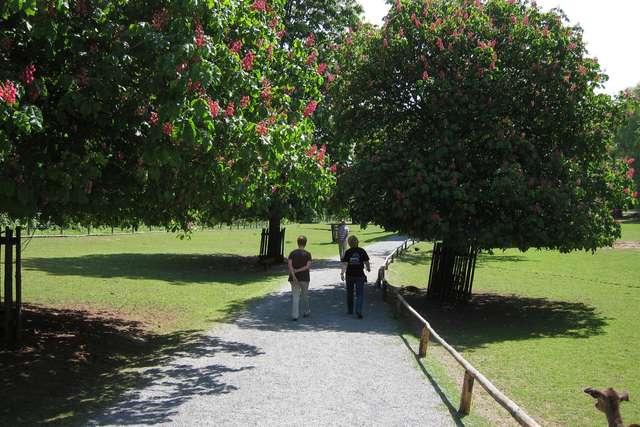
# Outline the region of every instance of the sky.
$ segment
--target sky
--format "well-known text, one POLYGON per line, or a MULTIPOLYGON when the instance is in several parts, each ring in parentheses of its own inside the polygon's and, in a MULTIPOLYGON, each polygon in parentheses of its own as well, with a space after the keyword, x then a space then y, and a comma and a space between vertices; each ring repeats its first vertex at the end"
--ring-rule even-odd
MULTIPOLYGON (((637 21, 640 17, 640 0, 608 0, 604 2, 600 0, 537 0, 538 4, 546 10, 556 7, 563 9, 572 24, 580 24, 584 30, 584 37, 591 57, 597 57, 601 66, 609 76, 609 80, 604 88, 607 93, 613 94, 640 83, 640 48, 638 44, 640 40, 640 26, 637 21)), ((365 16, 368 21, 375 24, 381 24, 388 7, 384 0, 359 0, 365 10, 365 16)))

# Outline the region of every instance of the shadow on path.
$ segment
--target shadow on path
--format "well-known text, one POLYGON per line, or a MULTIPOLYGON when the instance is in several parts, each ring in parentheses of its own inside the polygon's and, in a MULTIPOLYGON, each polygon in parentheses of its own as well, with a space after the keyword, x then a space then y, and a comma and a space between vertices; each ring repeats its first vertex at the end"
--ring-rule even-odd
MULTIPOLYGON (((172 365, 172 360, 185 355, 195 358, 222 353, 230 353, 237 357, 250 358, 262 354, 260 349, 250 345, 201 335, 198 331, 185 331, 162 335, 146 332, 140 323, 113 318, 107 315, 75 310, 62 310, 28 305, 25 309, 25 339, 19 348, 0 349, 0 425, 12 426, 51 423, 58 425, 86 425, 87 421, 108 406, 112 408, 110 415, 114 422, 150 424, 169 421, 178 406, 196 395, 226 393, 234 391, 234 386, 221 381, 221 376, 230 370, 227 366, 213 365, 199 367, 172 365), (148 387, 158 381, 171 384, 152 403, 138 404, 134 396, 125 394, 129 390, 148 387)), ((241 369, 252 369, 249 365, 241 369)))
POLYGON ((312 314, 309 318, 301 318, 296 322, 291 320, 291 292, 275 293, 253 300, 247 308, 243 303, 229 308, 229 314, 224 322, 232 323, 241 328, 271 331, 331 331, 394 335, 399 333, 398 325, 388 319, 388 306, 381 300, 380 291, 372 283, 365 286, 364 319, 357 319, 354 315, 347 315, 345 284, 337 283, 309 290, 310 303, 312 314))

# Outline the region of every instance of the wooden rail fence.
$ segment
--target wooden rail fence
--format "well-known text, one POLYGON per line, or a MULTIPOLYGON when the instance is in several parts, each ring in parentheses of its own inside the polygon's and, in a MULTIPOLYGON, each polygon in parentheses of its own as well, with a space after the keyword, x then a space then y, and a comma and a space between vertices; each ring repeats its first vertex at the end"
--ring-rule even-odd
POLYGON ((429 342, 434 341, 440 344, 465 370, 461 394, 459 412, 467 416, 470 412, 473 389, 476 380, 495 401, 508 411, 511 415, 520 425, 528 427, 540 427, 538 423, 521 408, 504 394, 473 366, 459 353, 441 337, 437 333, 431 326, 404 298, 400 293, 400 289, 391 285, 386 281, 385 274, 391 264, 411 246, 417 242, 413 240, 407 240, 386 257, 383 265, 379 268, 377 285, 382 287, 383 300, 388 301, 388 293, 392 294, 395 300, 393 301, 394 315, 398 317, 403 307, 423 326, 418 351, 418 357, 426 357, 429 342))

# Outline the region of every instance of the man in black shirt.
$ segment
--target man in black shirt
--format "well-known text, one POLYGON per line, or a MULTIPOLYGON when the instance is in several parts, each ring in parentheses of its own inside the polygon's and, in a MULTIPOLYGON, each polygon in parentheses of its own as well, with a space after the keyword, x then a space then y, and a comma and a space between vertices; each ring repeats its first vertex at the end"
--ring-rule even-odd
POLYGON ((353 292, 355 286, 356 298, 356 313, 358 318, 362 319, 364 289, 364 285, 366 281, 366 277, 364 273, 364 267, 369 272, 371 271, 369 261, 369 257, 366 251, 358 246, 359 242, 355 234, 348 237, 348 243, 350 247, 345 253, 342 259, 341 279, 345 281, 345 272, 346 274, 347 298, 347 306, 349 314, 353 314, 353 292))
POLYGON ((312 257, 310 253, 305 250, 307 241, 306 237, 301 235, 297 239, 298 248, 290 253, 288 258, 289 280, 291 284, 293 301, 292 310, 292 320, 296 321, 299 316, 299 308, 300 294, 302 294, 304 309, 303 316, 306 317, 310 315, 310 310, 308 290, 310 279, 310 272, 312 257))

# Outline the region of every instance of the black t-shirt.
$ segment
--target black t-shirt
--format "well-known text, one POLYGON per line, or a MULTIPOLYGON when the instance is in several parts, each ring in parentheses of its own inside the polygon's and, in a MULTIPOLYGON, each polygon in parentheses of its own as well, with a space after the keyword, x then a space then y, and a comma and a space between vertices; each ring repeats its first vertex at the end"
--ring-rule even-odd
MULTIPOLYGON (((311 254, 307 251, 303 249, 296 249, 289 254, 288 259, 292 261, 293 268, 296 269, 306 266, 308 262, 312 260, 311 254)), ((304 270, 306 271, 296 272, 296 278, 300 281, 306 282, 310 280, 310 274, 309 270, 304 270)), ((290 273, 289 277, 289 281, 292 281, 292 277, 290 273)))
POLYGON ((359 247, 351 248, 346 251, 341 261, 347 263, 346 275, 352 277, 364 277, 364 262, 369 260, 369 256, 365 250, 359 247))

